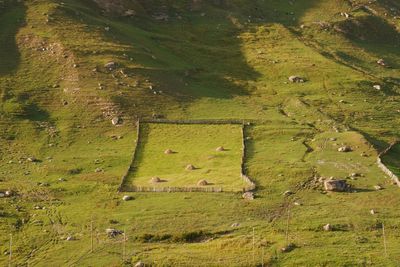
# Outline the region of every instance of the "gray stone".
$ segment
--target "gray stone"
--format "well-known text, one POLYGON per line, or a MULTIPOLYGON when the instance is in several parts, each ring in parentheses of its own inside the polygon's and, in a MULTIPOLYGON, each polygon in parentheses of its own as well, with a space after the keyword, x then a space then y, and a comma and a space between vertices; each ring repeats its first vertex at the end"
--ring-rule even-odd
POLYGON ((329 224, 327 224, 323 226, 323 230, 326 231, 332 231, 332 226, 329 224))
POLYGON ((111 71, 112 70, 116 69, 118 65, 116 62, 111 61, 111 62, 106 63, 104 66, 106 69, 111 71))
POLYGON ((291 76, 288 78, 290 82, 295 83, 304 83, 305 81, 304 79, 298 76, 292 75, 294 76, 291 76))
POLYGON ((324 187, 326 191, 343 192, 347 190, 348 190, 349 186, 346 181, 347 180, 343 180, 329 179, 324 182, 324 187))
POLYGON ((133 197, 128 195, 125 195, 125 197, 124 195, 122 199, 125 201, 129 201, 133 199, 133 197))
POLYGON ((353 149, 349 146, 343 146, 339 148, 338 147, 338 152, 351 152, 352 150, 353 149))
POLYGON ((382 186, 378 185, 376 185, 375 184, 374 189, 378 191, 383 189, 382 186))
POLYGON ((206 180, 202 179, 204 180, 200 180, 197 184, 199 186, 207 186, 209 184, 206 180))
POLYGON ((143 267, 146 265, 141 261, 137 262, 134 266, 135 267, 143 267))
POLYGON ((112 121, 111 121, 114 126, 115 126, 121 123, 121 119, 120 118, 116 116, 116 117, 113 118, 112 121))
POLYGON ((379 59, 378 61, 377 59, 377 64, 381 65, 382 66, 387 66, 386 61, 385 63, 384 59, 379 59))
POLYGON ((292 191, 288 190, 283 193, 284 196, 288 196, 294 194, 292 191))
POLYGON ((248 200, 253 200, 254 198, 254 193, 252 192, 245 192, 244 194, 243 192, 242 198, 248 200))
POLYGON ((109 237, 115 237, 124 233, 123 231, 111 228, 107 228, 109 229, 106 229, 106 232, 109 237))

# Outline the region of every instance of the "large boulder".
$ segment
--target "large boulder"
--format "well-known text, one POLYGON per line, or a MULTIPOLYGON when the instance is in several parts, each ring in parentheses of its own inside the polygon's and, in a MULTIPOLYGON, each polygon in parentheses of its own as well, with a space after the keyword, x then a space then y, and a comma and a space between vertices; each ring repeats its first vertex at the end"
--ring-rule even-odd
POLYGON ((347 191, 349 189, 349 185, 348 185, 346 180, 342 180, 331 179, 324 181, 324 187, 326 191, 341 192, 347 191))

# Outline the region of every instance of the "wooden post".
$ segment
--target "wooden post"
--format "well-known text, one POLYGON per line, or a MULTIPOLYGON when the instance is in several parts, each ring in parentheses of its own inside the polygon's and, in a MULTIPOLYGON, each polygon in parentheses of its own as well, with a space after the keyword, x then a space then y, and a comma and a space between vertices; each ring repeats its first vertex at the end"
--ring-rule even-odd
POLYGON ((255 266, 255 229, 253 226, 253 232, 252 245, 253 259, 253 263, 255 266))
POLYGON ((93 228, 93 215, 91 221, 91 227, 90 225, 91 231, 91 253, 93 253, 94 243, 93 228))
POLYGON ((386 240, 385 227, 383 222, 382 225, 383 236, 384 248, 384 253, 385 257, 389 256, 387 254, 387 245, 386 240))
POLYGON ((262 247, 262 251, 261 262, 261 267, 264 267, 264 247, 262 247))
POLYGON ((122 258, 124 263, 126 255, 126 227, 124 230, 123 239, 124 237, 123 244, 123 256, 122 258))
POLYGON ((10 234, 9 249, 9 267, 11 267, 12 263, 12 244, 13 240, 12 238, 12 234, 10 234))
POLYGON ((286 238, 286 245, 290 244, 289 243, 289 230, 290 214, 290 205, 288 205, 287 221, 286 226, 286 234, 285 232, 286 238))

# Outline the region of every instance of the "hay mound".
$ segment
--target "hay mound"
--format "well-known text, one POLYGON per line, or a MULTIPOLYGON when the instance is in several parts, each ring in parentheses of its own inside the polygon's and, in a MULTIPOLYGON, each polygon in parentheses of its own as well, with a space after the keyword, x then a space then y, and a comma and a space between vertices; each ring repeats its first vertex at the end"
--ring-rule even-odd
POLYGON ((150 183, 160 183, 162 180, 158 177, 153 177, 152 179, 151 177, 150 183))
POLYGON ((196 168, 194 165, 190 164, 186 166, 186 170, 192 171, 190 170, 195 170, 196 168))
POLYGON ((225 148, 222 146, 219 147, 215 150, 219 152, 225 151, 225 148))
POLYGON ((163 153, 169 155, 167 154, 172 154, 175 152, 173 151, 174 150, 168 149, 164 151, 165 152, 163 153))
POLYGON ((197 184, 199 186, 207 186, 209 184, 206 180, 202 179, 204 180, 200 180, 197 184))

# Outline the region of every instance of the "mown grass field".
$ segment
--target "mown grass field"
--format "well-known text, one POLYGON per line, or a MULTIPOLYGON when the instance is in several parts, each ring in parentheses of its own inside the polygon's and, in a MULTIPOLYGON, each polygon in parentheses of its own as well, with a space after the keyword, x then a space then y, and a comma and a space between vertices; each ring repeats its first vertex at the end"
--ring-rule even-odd
MULTIPOLYGON (((133 266, 140 260, 150 266, 261 266, 350 266, 397 266, 400 261, 399 190, 376 166, 376 155, 400 136, 399 94, 400 90, 399 3, 392 0, 366 1, 313 0, 281 1, 244 0, 226 1, 175 1, 171 4, 160 1, 120 1, 123 10, 135 9, 134 17, 123 17, 89 0, 41 1, 27 0, 23 2, 8 0, 0 3, 0 191, 13 190, 13 196, 0 198, 0 265, 23 266, 133 266), (248 150, 245 171, 258 184, 254 201, 244 201, 239 193, 117 193, 117 189, 129 165, 137 137, 135 121, 153 117, 169 119, 226 119, 253 120, 258 122, 246 128, 248 150), (354 187, 352 192, 326 193, 318 178, 331 176, 345 179, 354 187), (114 238, 106 236, 106 228, 114 228, 127 233, 114 238), (300 75, 306 83, 289 83, 289 75, 300 75), (336 149, 343 144, 352 146, 353 152, 341 153, 336 149), (289 254, 280 251, 289 242, 297 246, 289 254), (110 119, 119 115, 123 124, 113 127, 110 119), (118 64, 115 70, 109 70, 103 66, 112 60, 118 64), (10 233, 13 240, 11 262, 9 256, 10 233), (156 19, 159 13, 168 15, 167 21, 156 19), (355 171, 363 175, 355 179, 347 177, 355 171), (325 232, 322 227, 329 223, 335 228, 325 232), (135 198, 129 202, 121 199, 127 194, 135 198), (387 63, 386 68, 376 63, 381 58, 387 63), (29 156, 38 159, 30 163, 29 156)), ((240 131, 235 127, 190 129, 181 136, 169 125, 155 125, 149 133, 133 183, 139 178, 146 184, 155 171, 159 176, 180 177, 179 183, 190 184, 198 180, 197 174, 211 169, 209 180, 240 188, 240 131), (229 149, 219 162, 210 162, 202 157, 215 154, 215 148, 222 145, 229 149), (164 161, 164 149, 178 150, 174 162, 164 161), (186 164, 199 165, 200 169, 186 176, 186 164)), ((387 160, 389 166, 396 171, 399 153, 397 147, 387 160)))
POLYGON ((138 147, 138 152, 131 172, 127 178, 127 183, 135 186, 144 187, 181 187, 185 188, 192 187, 199 187, 198 182, 205 179, 208 183, 208 187, 222 188, 225 191, 241 191, 244 187, 249 186, 241 179, 241 159, 243 151, 242 146, 243 141, 241 125, 211 125, 203 124, 190 125, 141 123, 141 135, 138 147), (161 183, 154 183, 150 181, 155 177, 161 178, 161 183), (219 147, 223 147, 225 151, 216 151, 219 147), (164 154, 168 150, 172 150, 171 154, 164 154), (189 165, 193 165, 194 169, 187 169, 189 165))

